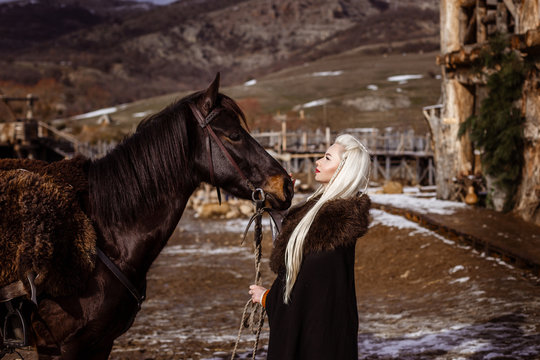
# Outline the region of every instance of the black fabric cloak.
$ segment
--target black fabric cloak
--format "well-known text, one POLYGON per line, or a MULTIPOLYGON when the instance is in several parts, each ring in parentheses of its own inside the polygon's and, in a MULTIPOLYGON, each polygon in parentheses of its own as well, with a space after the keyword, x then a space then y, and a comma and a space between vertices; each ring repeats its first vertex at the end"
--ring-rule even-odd
POLYGON ((283 297, 286 277, 284 255, 289 238, 296 225, 314 204, 316 200, 312 200, 299 207, 292 208, 283 222, 282 232, 277 238, 270 260, 271 269, 278 274, 266 298, 266 307, 270 328, 268 360, 303 360, 358 359, 358 318, 354 274, 355 246, 357 238, 361 236, 368 230, 370 201, 367 195, 348 199, 340 199, 329 201, 320 209, 311 226, 305 241, 303 261, 288 304, 284 304, 283 297))

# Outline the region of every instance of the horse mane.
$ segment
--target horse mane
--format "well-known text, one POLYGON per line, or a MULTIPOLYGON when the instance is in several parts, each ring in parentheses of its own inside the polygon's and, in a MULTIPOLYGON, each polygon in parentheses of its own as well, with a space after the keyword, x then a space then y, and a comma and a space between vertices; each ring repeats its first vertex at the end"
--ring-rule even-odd
MULTIPOLYGON (((115 224, 133 224, 141 214, 151 214, 166 199, 172 200, 174 195, 183 187, 194 184, 195 180, 190 152, 192 146, 188 137, 187 122, 193 118, 188 104, 197 100, 203 93, 198 92, 173 103, 159 112, 148 117, 141 121, 134 134, 126 138, 106 156, 91 163, 89 171, 90 201, 92 218, 100 224, 102 228, 115 224)), ((245 116, 237 104, 229 97, 219 93, 216 106, 223 107, 234 112, 247 128, 245 116)))

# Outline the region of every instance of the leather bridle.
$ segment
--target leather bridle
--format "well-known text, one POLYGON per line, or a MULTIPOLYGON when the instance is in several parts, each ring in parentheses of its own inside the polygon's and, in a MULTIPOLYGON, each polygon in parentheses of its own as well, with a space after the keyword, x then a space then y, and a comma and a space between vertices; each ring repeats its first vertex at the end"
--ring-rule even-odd
POLYGON ((213 109, 205 118, 194 103, 189 103, 190 109, 197 120, 199 125, 203 130, 207 140, 206 143, 211 184, 216 187, 219 203, 221 203, 221 198, 220 189, 215 180, 213 162, 211 140, 212 137, 226 157, 243 179, 249 189, 253 192, 253 196, 258 192, 262 192, 262 189, 256 189, 255 187, 240 168, 237 163, 232 157, 220 139, 215 133, 210 124, 214 118, 218 115, 221 109, 217 108, 213 109))

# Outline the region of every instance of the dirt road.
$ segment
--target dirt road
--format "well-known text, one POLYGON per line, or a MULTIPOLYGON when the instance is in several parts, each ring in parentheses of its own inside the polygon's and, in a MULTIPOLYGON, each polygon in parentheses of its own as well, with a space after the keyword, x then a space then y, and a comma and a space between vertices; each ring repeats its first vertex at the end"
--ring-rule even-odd
MULTIPOLYGON (((377 210, 371 210, 373 221, 368 234, 359 240, 357 246, 356 280, 360 321, 359 338, 359 359, 540 359, 540 280, 495 259, 488 258, 469 248, 458 245, 403 218, 377 210)), ((132 328, 117 340, 110 359, 117 360, 168 359, 229 359, 235 342, 243 306, 249 297, 247 292, 254 275, 253 260, 250 243, 240 247, 240 237, 247 220, 233 220, 201 221, 187 211, 167 246, 154 264, 148 276, 148 297, 132 328)), ((239 347, 242 358, 250 358, 253 335, 244 335, 239 347)), ((268 327, 264 326, 258 359, 265 359, 264 346, 267 342, 268 327)), ((270 285, 273 278, 265 260, 263 270, 264 285, 270 285)), ((266 233, 264 251, 266 258, 270 252, 270 235, 266 233)))

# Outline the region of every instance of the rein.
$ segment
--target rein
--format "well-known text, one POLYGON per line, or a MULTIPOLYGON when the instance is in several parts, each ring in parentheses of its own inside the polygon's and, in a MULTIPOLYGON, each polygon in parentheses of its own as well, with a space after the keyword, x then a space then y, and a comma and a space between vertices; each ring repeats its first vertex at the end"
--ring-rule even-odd
MULTIPOLYGON (((255 259, 255 284, 260 285, 261 281, 261 273, 260 268, 262 253, 262 217, 265 211, 268 212, 264 205, 266 195, 262 189, 258 188, 252 193, 252 199, 256 206, 256 212, 250 219, 244 233, 242 243, 244 243, 247 233, 252 223, 255 223, 254 241, 255 245, 254 253, 255 259)), ((259 339, 265 316, 265 310, 261 304, 254 304, 250 298, 244 308, 236 342, 232 353, 231 360, 235 358, 243 327, 250 328, 255 333, 256 337, 253 349, 252 360, 255 360, 259 339)))
POLYGON ((140 309, 143 301, 145 300, 145 295, 140 293, 136 288, 131 282, 112 261, 106 256, 100 248, 96 248, 97 250, 97 254, 99 258, 104 264, 127 289, 135 299, 137 303, 138 309, 140 309))
POLYGON ((199 110, 193 103, 189 103, 190 109, 197 120, 201 128, 202 128, 207 139, 207 150, 211 184, 216 187, 219 202, 221 205, 221 195, 219 186, 215 182, 213 163, 212 152, 211 139, 212 137, 226 157, 246 183, 248 188, 254 192, 257 190, 240 168, 220 139, 215 133, 210 124, 214 118, 218 115, 221 109, 214 108, 205 118, 199 110))

